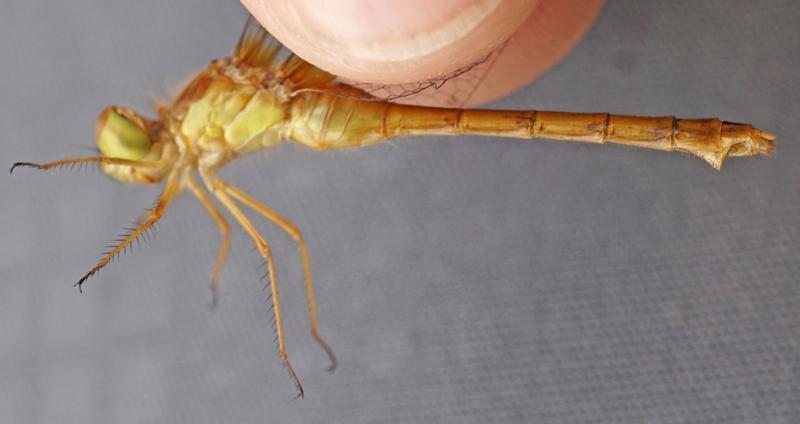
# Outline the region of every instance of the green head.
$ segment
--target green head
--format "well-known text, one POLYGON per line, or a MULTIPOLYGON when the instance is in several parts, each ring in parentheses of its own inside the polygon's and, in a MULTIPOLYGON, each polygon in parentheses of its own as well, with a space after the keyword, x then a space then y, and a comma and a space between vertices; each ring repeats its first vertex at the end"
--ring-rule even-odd
POLYGON ((161 161, 164 154, 174 154, 176 150, 163 141, 164 132, 159 129, 163 126, 158 122, 146 120, 131 109, 119 106, 111 106, 102 111, 96 123, 96 139, 97 145, 103 156, 111 158, 152 163, 163 163, 163 166, 146 166, 105 163, 101 164, 101 169, 107 174, 120 181, 144 183, 155 183, 161 180, 169 169, 171 164, 161 161))
POLYGON ((142 160, 149 154, 152 144, 144 120, 132 110, 117 106, 105 108, 98 118, 96 126, 96 138, 97 146, 104 156, 133 160, 142 160))
POLYGON ((28 167, 44 170, 85 163, 98 163, 103 172, 120 181, 152 184, 161 181, 170 170, 178 154, 171 135, 164 131, 161 121, 146 120, 127 107, 111 106, 102 111, 96 123, 96 143, 102 155, 90 157, 74 157, 41 164, 29 162, 17 162, 11 167, 11 171, 18 167, 28 167))

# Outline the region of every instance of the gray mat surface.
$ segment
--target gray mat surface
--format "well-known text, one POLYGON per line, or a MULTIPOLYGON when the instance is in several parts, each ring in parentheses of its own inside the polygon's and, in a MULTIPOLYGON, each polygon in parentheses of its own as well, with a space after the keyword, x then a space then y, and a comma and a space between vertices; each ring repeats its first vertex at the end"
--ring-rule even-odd
MULTIPOLYGON (((274 246, 286 313, 289 353, 308 393, 298 402, 275 353, 256 252, 238 229, 223 279, 221 306, 209 313, 207 283, 219 238, 213 222, 188 195, 176 202, 160 225, 157 240, 119 260, 88 283, 82 296, 71 287, 113 236, 157 196, 159 189, 126 186, 93 172, 44 174, 28 171, 0 177, 0 422, 7 423, 424 423, 540 422, 544 423, 800 423, 800 71, 800 5, 795 1, 617 1, 608 3, 587 38, 549 74, 492 107, 720 117, 753 123, 780 136, 775 156, 729 162, 720 174, 693 157, 617 147, 545 142, 513 142, 472 137, 410 140, 358 151, 319 154, 288 146, 239 160, 220 173, 291 218, 306 232, 316 277, 322 330, 340 357, 339 371, 328 376, 325 357, 308 335, 300 266, 291 240, 269 224, 261 225, 274 246)), ((244 22, 244 11, 235 1, 7 2, 0 14, 0 157, 5 165, 17 160, 45 161, 88 152, 97 113, 108 104, 125 103, 147 111, 150 96, 163 95, 211 58, 228 54, 244 22)))

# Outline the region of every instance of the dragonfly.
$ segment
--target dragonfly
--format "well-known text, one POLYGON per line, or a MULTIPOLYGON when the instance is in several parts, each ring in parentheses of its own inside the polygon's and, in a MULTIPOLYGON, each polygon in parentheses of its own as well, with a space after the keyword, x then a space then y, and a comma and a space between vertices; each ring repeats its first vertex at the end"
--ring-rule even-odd
POLYGON ((164 189, 153 206, 110 246, 98 262, 74 284, 80 291, 87 281, 151 230, 174 200, 184 191, 189 191, 209 213, 217 225, 222 238, 210 280, 213 306, 217 304, 219 279, 229 249, 230 225, 217 204, 221 205, 250 238, 266 265, 279 357, 295 387, 298 397, 304 397, 303 387, 288 358, 273 255, 268 242, 244 211, 246 207, 285 231, 297 243, 302 264, 311 335, 330 358, 330 372, 336 367, 336 357, 330 346, 320 335, 308 247, 299 226, 217 174, 217 170, 237 158, 287 142, 296 142, 314 151, 362 148, 402 136, 445 135, 478 135, 524 139, 542 138, 603 144, 608 143, 686 153, 699 157, 719 171, 727 157, 755 156, 772 152, 775 136, 750 125, 711 119, 679 119, 672 116, 650 117, 596 113, 440 108, 401 104, 371 94, 313 65, 288 50, 251 16, 229 58, 213 60, 182 89, 173 102, 157 104, 157 118, 146 118, 126 106, 109 106, 99 114, 95 134, 99 155, 64 159, 46 163, 14 162, 9 171, 24 167, 46 170, 94 164, 111 177, 126 183, 162 184, 164 189))

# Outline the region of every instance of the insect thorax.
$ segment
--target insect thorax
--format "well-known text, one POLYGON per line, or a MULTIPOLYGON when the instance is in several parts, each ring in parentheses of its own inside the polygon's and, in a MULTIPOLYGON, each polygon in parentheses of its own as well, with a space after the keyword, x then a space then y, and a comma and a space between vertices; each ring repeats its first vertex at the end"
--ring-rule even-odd
POLYGON ((178 123, 176 130, 185 141, 200 154, 216 154, 225 152, 238 155, 271 146, 280 141, 281 132, 287 113, 285 104, 270 90, 264 88, 256 82, 252 82, 211 69, 200 74, 187 86, 175 102, 174 109, 178 123))

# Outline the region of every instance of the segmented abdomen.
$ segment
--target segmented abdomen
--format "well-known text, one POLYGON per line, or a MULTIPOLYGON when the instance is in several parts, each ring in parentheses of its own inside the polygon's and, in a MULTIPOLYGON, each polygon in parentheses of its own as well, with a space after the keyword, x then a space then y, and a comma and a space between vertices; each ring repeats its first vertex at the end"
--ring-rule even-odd
POLYGON ((599 113, 595 114, 540 111, 523 111, 432 108, 362 100, 312 92, 299 94, 291 104, 290 138, 318 150, 358 147, 377 143, 394 136, 407 135, 443 135, 476 134, 520 138, 542 138, 600 143, 609 142, 668 151, 681 151, 694 154, 718 169, 728 156, 744 156, 768 153, 771 149, 774 136, 745 124, 723 122, 718 119, 678 119, 674 117, 643 117, 599 113))

